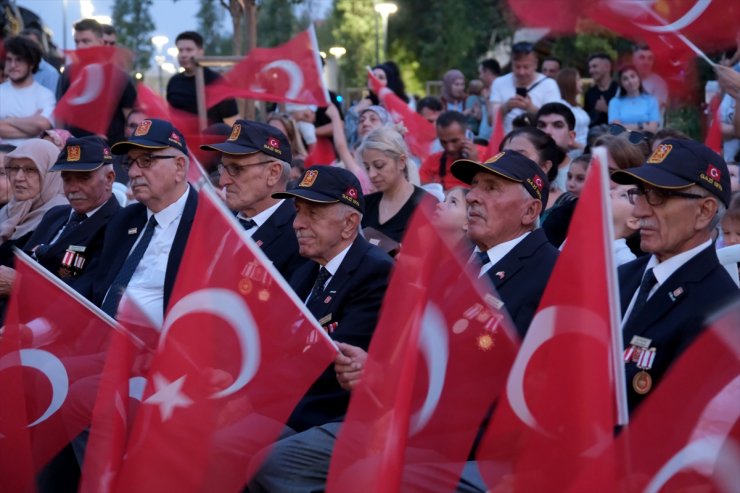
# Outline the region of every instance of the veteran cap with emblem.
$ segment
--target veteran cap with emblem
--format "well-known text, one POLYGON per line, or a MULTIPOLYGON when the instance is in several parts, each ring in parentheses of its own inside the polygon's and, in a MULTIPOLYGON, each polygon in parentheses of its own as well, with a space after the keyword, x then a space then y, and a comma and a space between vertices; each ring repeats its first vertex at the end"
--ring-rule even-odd
POLYGON ((87 136, 85 137, 68 139, 65 144, 55 163, 50 169, 50 171, 73 171, 86 172, 93 171, 107 164, 112 164, 113 158, 111 151, 106 141, 99 137, 95 136, 87 136))
POLYGON ((502 177, 508 180, 521 184, 531 196, 541 201, 543 206, 542 210, 545 211, 549 192, 549 184, 546 173, 533 161, 517 151, 508 150, 500 152, 481 163, 472 160, 464 159, 455 161, 451 167, 451 174, 466 184, 471 184, 475 175, 480 172, 488 172, 502 177))
POLYGON ((351 172, 345 169, 331 166, 313 166, 305 171, 297 187, 286 191, 272 194, 273 198, 288 198, 295 197, 307 200, 312 202, 329 204, 334 203, 344 203, 363 213, 365 207, 364 198, 358 178, 351 172))
POLYGON ((249 120, 237 120, 232 127, 231 133, 224 143, 201 145, 201 150, 219 151, 231 155, 245 155, 260 152, 291 164, 292 158, 290 145, 286 136, 279 130, 271 125, 249 120))
POLYGON ((620 184, 634 184, 641 183, 657 188, 678 190, 697 185, 707 190, 718 198, 727 206, 729 205, 731 190, 730 176, 726 163, 722 157, 703 144, 687 139, 668 139, 659 144, 654 151, 642 166, 616 171, 611 176, 613 181, 620 184))
POLYGON ((186 143, 184 136, 172 123, 165 120, 157 119, 144 119, 137 127, 131 136, 125 141, 114 144, 111 149, 114 155, 126 154, 131 148, 137 148, 159 150, 172 147, 188 155, 186 143))

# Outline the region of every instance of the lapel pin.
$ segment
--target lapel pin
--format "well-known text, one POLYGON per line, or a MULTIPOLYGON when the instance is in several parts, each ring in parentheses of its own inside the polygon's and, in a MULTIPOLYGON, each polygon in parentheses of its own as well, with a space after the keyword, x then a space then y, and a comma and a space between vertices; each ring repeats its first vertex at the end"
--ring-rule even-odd
POLYGON ((333 299, 332 298, 331 296, 327 296, 324 301, 325 304, 331 303, 329 302, 333 299))
POLYGON ((684 291, 682 287, 679 287, 669 293, 669 297, 671 301, 675 301, 678 297, 682 295, 684 291))
POLYGON ((503 271, 499 271, 494 274, 501 280, 504 279, 505 275, 505 272, 503 271))
POLYGON ((129 234, 127 235, 132 235, 137 234, 138 230, 138 228, 129 228, 127 233, 129 234))

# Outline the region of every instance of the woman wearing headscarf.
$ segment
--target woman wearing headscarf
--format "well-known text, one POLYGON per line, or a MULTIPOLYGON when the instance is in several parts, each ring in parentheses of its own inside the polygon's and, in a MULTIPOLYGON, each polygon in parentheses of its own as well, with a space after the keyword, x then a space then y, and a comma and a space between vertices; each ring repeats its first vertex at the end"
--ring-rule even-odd
MULTIPOLYGON (((14 259, 13 246, 23 247, 41 221, 45 213, 55 206, 69 203, 64 195, 60 173, 50 173, 49 170, 56 161, 60 151, 53 143, 42 139, 29 139, 5 156, 5 171, 10 182, 12 196, 9 201, 0 211, 0 305, 4 305, 3 298, 8 295, 15 274, 12 268, 14 259)), ((4 312, 4 306, 0 306, 0 311, 4 312)))
POLYGON ((443 77, 442 86, 442 93, 440 98, 444 105, 445 111, 457 111, 461 113, 465 112, 465 101, 466 97, 465 90, 465 78, 462 72, 456 69, 453 69, 446 72, 443 77))

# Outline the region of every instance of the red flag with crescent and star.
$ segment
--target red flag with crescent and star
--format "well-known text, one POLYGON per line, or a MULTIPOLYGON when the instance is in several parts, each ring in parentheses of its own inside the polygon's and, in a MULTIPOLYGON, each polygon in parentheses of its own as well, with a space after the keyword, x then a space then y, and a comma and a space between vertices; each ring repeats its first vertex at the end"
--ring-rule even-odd
POLYGON ((130 51, 119 47, 97 46, 66 52, 73 62, 66 67, 70 72, 70 86, 58 102, 54 111, 55 118, 61 122, 97 134, 106 136, 111 120, 118 105, 126 85, 133 55, 130 51))
POLYGON ((487 278, 480 280, 468 271, 460 251, 456 251, 436 228, 432 214, 423 206, 418 208, 405 237, 403 248, 389 286, 378 325, 370 346, 362 378, 352 393, 349 409, 333 452, 327 487, 328 492, 354 491, 359 484, 365 491, 411 491, 425 478, 434 478, 418 491, 454 491, 485 415, 504 387, 506 376, 519 346, 519 339, 487 278))
MULTIPOLYGON (((612 256, 611 209, 608 204, 608 179, 603 159, 595 158, 592 162, 563 247, 535 315, 508 377, 505 394, 498 404, 477 455, 479 468, 488 487, 505 484, 515 491, 563 491, 583 468, 588 467, 590 458, 611 444, 617 419, 616 385, 623 384, 623 378, 615 380, 612 375, 623 375, 621 357, 621 333, 618 322, 618 304, 615 280, 616 274, 612 256)), ((620 400, 619 416, 626 419, 626 396, 620 400)), ((604 484, 611 484, 609 476, 604 474, 604 484)))
POLYGON ((395 123, 401 123, 407 131, 402 132, 411 152, 423 160, 431 154, 432 145, 437 137, 435 126, 413 110, 391 90, 386 87, 368 68, 368 83, 370 88, 378 97, 381 103, 386 109, 395 123))
POLYGON ((199 192, 199 204, 155 353, 148 373, 146 386, 114 491, 199 491, 240 492, 259 465, 254 455, 277 439, 294 407, 311 385, 335 358, 337 350, 329 338, 265 256, 245 234, 242 227, 208 186, 199 192))
POLYGON ((737 331, 740 326, 740 304, 736 302, 714 316, 705 332, 696 339, 662 379, 661 383, 650 397, 637 409, 629 427, 623 431, 614 445, 603 453, 604 462, 594 466, 581 477, 570 491, 595 491, 603 489, 603 469, 609 466, 612 454, 625 460, 621 464, 619 477, 626 491, 656 492, 661 491, 737 491, 740 481, 740 404, 740 339, 737 331))
POLYGON ((331 104, 328 93, 322 78, 322 65, 313 25, 309 29, 296 35, 284 44, 271 48, 254 48, 219 81, 210 85, 206 89, 207 106, 210 107, 227 98, 242 98, 275 102, 287 102, 316 105, 322 108, 331 104))
MULTIPOLYGON (((16 277, 13 284, 5 330, 9 337, 0 338, 0 393, 3 397, 3 411, 0 415, 0 458, 12 457, 12 461, 21 460, 24 446, 16 442, 23 435, 17 428, 18 424, 26 429, 31 448, 33 469, 37 473, 70 441, 90 425, 93 406, 111 334, 121 328, 114 321, 24 254, 17 253, 15 265, 16 277), (14 397, 19 382, 23 392, 21 398, 14 397)), ((23 467, 15 471, 3 471, 3 481, 23 472, 23 467)), ((3 469, 10 465, 2 459, 3 469)))

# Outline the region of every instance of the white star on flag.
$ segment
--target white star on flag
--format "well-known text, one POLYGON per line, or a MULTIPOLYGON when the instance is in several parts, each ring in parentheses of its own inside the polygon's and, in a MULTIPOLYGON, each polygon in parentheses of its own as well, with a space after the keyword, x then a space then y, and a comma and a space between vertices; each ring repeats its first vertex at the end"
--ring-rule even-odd
POLYGON ((179 407, 185 408, 193 404, 193 401, 181 392, 186 376, 184 375, 178 379, 172 382, 168 381, 162 374, 158 373, 154 375, 153 381, 156 392, 144 401, 147 404, 158 404, 163 422, 167 421, 172 415, 174 408, 179 407))

